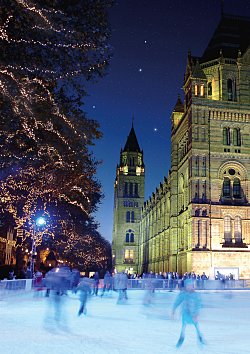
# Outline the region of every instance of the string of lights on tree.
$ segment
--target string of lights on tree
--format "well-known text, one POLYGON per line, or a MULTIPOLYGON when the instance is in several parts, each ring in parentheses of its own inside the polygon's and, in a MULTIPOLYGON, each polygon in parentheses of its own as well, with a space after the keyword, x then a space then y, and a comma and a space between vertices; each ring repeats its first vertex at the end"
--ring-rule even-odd
MULTIPOLYGON (((64 254, 68 254, 78 245, 81 238, 81 231, 76 232, 73 220, 78 212, 82 213, 86 225, 101 198, 100 184, 94 178, 97 164, 89 151, 89 145, 93 144, 93 140, 101 136, 97 122, 87 118, 82 110, 82 99, 85 94, 84 81, 104 75, 110 56, 110 48, 108 44, 109 33, 106 10, 112 1, 98 1, 74 0, 72 5, 68 2, 40 0, 36 1, 20 0, 2 0, 0 7, 0 41, 1 45, 0 62, 0 107, 1 111, 0 124, 0 164, 1 172, 0 189, 1 211, 9 213, 13 218, 17 229, 24 228, 22 244, 27 242, 32 233, 29 223, 41 210, 53 221, 46 232, 59 245, 61 240, 55 236, 58 229, 63 225, 64 231, 67 235, 64 254), (68 210, 65 217, 62 207, 68 210)), ((94 239, 91 235, 85 234, 84 241, 94 239)), ((43 242, 41 233, 39 244, 43 242)))

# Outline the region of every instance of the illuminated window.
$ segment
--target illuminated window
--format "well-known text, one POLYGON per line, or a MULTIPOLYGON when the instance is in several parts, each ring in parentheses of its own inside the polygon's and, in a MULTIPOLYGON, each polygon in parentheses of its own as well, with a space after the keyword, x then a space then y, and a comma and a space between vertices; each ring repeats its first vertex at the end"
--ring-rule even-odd
POLYGON ((204 96, 204 85, 201 85, 200 88, 200 96, 204 96))
POLYGON ((198 94, 198 86, 199 85, 195 84, 195 96, 199 95, 198 94))
POLYGON ((229 216, 225 216, 224 221, 224 236, 225 242, 230 242, 228 243, 232 242, 232 226, 231 217, 229 216))
POLYGON ((236 216, 234 222, 234 234, 235 242, 238 243, 242 242, 242 231, 241 218, 240 216, 236 216))
POLYGON ((125 252, 124 257, 126 262, 133 262, 134 260, 134 250, 126 249, 125 248, 125 252))

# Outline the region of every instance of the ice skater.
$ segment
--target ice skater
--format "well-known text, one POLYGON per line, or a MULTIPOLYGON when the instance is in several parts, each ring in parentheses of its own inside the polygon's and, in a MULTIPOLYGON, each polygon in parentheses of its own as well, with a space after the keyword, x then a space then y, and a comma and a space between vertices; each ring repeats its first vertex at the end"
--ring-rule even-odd
POLYGON ((76 292, 80 291, 80 298, 79 296, 80 302, 80 307, 78 312, 78 316, 80 316, 82 314, 86 315, 87 311, 86 305, 88 297, 91 295, 92 290, 90 285, 90 281, 92 281, 88 278, 83 278, 83 279, 78 285, 76 289, 76 292))
POLYGON ((201 306, 201 302, 200 295, 195 291, 193 282, 190 278, 184 281, 184 289, 180 292, 175 301, 174 306, 173 304, 172 318, 174 318, 174 314, 176 309, 181 305, 182 325, 181 330, 180 337, 176 345, 177 349, 183 344, 185 337, 185 330, 187 324, 191 324, 195 327, 197 334, 198 339, 201 344, 206 344, 201 334, 199 327, 198 321, 198 317, 201 306))

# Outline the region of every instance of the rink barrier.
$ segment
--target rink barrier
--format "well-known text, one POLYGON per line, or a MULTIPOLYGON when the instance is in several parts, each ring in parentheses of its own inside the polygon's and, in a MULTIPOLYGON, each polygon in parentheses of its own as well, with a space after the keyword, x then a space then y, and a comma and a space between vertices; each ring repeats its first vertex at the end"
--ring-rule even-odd
MULTIPOLYGON (((174 279, 172 280, 164 279, 148 278, 143 279, 128 279, 128 289, 134 289, 138 290, 141 289, 143 290, 152 288, 156 289, 169 290, 176 290, 182 288, 182 280, 178 280, 174 279)), ((243 279, 241 280, 208 280, 200 281, 194 280, 194 288, 197 290, 228 290, 250 289, 250 279, 243 279)))
MULTIPOLYGON (((181 289, 182 285, 182 281, 174 279, 174 280, 163 279, 149 278, 143 279, 128 279, 128 290, 146 290, 151 289, 168 290, 168 291, 181 289)), ((244 290, 250 289, 250 279, 240 280, 227 280, 223 281, 219 280, 210 280, 200 281, 194 280, 194 286, 196 290, 244 290)), ((13 294, 19 293, 23 293, 31 291, 35 288, 35 283, 34 279, 23 279, 7 280, 5 279, 0 281, 0 298, 13 294)), ((103 287, 103 279, 100 279, 99 288, 102 289, 103 287)))
POLYGON ((24 293, 32 290, 32 289, 34 285, 34 280, 32 279, 21 279, 7 280, 5 279, 0 281, 0 298, 6 296, 13 294, 20 293, 24 293))

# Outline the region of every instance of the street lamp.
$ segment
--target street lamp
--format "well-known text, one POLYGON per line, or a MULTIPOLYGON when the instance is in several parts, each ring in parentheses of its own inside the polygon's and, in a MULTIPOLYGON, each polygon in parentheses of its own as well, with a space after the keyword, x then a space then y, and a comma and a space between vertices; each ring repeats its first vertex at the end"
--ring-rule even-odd
POLYGON ((38 217, 35 222, 35 224, 32 231, 32 241, 31 258, 31 270, 32 278, 34 273, 34 269, 35 259, 37 254, 36 249, 36 244, 37 228, 38 228, 45 225, 46 223, 46 222, 45 218, 41 217, 38 217))

